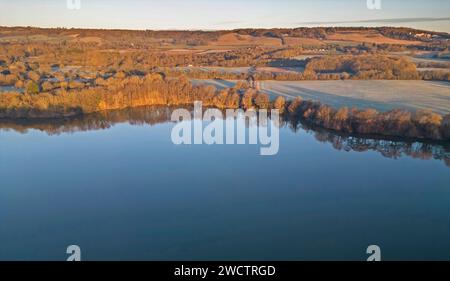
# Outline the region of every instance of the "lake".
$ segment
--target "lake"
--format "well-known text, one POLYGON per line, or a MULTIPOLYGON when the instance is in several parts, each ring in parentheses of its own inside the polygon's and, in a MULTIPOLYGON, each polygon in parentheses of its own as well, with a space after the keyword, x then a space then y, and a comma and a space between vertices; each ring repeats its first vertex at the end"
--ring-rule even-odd
POLYGON ((367 260, 366 248, 370 245, 379 245, 383 260, 450 260, 450 145, 388 140, 341 135, 295 123, 287 123, 280 131, 280 150, 276 156, 261 156, 257 145, 173 145, 170 136, 174 123, 169 122, 171 108, 141 108, 92 115, 68 120, 40 121, 0 121, 0 222, 0 260, 66 260, 66 247, 73 244, 81 246, 82 260, 367 260))

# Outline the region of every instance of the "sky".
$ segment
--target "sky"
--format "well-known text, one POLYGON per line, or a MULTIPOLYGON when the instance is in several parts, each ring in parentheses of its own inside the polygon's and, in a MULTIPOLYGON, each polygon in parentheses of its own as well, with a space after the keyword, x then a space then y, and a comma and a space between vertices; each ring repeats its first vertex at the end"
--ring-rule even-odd
POLYGON ((428 30, 450 32, 450 0, 368 0, 374 2, 381 2, 381 9, 369 9, 366 0, 183 0, 0 0, 0 26, 22 26, 82 28, 131 29, 147 29, 164 30, 171 29, 208 30, 246 28, 260 28, 314 26, 402 26, 428 30), (68 2, 81 2, 80 9, 69 9, 68 2))

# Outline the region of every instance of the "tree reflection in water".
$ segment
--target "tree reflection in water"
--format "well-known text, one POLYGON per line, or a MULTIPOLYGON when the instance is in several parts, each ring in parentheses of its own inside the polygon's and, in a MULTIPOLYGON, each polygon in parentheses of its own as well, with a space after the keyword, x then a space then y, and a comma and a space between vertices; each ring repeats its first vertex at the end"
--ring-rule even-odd
MULTIPOLYGON (((294 132, 304 131, 310 134, 313 134, 316 140, 323 143, 329 143, 337 150, 362 152, 369 151, 375 151, 388 158, 397 158, 405 156, 423 160, 428 160, 432 159, 441 160, 450 168, 450 143, 446 142, 426 142, 411 140, 404 140, 393 138, 390 139, 373 136, 363 136, 347 135, 319 128, 312 127, 299 120, 295 120, 285 117, 281 124, 282 127, 287 127, 294 132)), ((0 120, 0 130, 11 130, 25 134, 30 129, 42 131, 50 135, 58 135, 64 133, 73 133, 82 131, 99 130, 107 129, 117 124, 124 123, 128 123, 132 125, 153 125, 171 122, 171 114, 174 108, 166 107, 143 107, 139 108, 134 108, 96 113, 74 118, 66 119, 38 120, 0 120)))

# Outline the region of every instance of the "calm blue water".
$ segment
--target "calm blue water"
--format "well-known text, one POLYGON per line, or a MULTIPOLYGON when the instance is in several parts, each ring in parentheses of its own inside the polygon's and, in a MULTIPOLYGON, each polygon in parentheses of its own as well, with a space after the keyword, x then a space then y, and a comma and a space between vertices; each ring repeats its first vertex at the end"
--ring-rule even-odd
MULTIPOLYGON (((66 246, 73 244, 81 246, 83 260, 363 260, 367 259, 366 248, 372 244, 380 245, 384 260, 450 260, 450 169, 442 159, 433 159, 432 153, 416 151, 416 158, 401 153, 412 147, 398 143, 389 147, 388 143, 379 142, 384 153, 370 149, 365 152, 360 139, 340 150, 335 149, 337 136, 299 129, 295 132, 287 127, 280 131, 280 154, 270 157, 259 155, 259 145, 177 146, 171 143, 170 134, 173 124, 159 120, 150 125, 134 120, 130 123, 97 121, 93 119, 86 123, 82 120, 78 123, 28 126, 3 124, 0 134, 0 260, 66 260, 66 246), (398 159, 385 156, 399 153, 398 159)), ((432 152, 440 151, 447 148, 430 146, 432 152)))

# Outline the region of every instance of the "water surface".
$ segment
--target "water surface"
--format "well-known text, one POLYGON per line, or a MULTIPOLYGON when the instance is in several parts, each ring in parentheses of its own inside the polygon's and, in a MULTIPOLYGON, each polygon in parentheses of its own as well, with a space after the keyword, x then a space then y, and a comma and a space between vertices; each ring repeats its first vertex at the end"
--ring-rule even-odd
POLYGON ((66 246, 73 244, 81 246, 83 260, 366 260, 366 246, 373 244, 380 245, 384 260, 450 260, 450 150, 448 145, 361 138, 337 135, 326 131, 310 130, 300 124, 285 124, 280 133, 280 151, 275 157, 259 156, 259 146, 251 145, 175 146, 171 141, 170 108, 147 108, 100 114, 70 120, 30 122, 0 122, 0 260, 66 260, 66 246))

